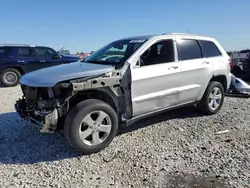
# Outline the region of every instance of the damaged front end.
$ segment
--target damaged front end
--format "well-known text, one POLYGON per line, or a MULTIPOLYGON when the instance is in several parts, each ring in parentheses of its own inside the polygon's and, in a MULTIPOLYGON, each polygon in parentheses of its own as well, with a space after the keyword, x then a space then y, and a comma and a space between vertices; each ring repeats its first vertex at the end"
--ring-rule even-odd
POLYGON ((56 130, 59 119, 64 116, 67 110, 67 98, 68 94, 59 93, 60 90, 65 92, 65 89, 56 87, 50 88, 29 87, 25 85, 20 85, 23 93, 23 98, 16 101, 15 107, 17 112, 20 116, 22 118, 41 128, 40 131, 43 132, 47 132, 52 133, 56 130), (59 95, 59 97, 55 94, 59 95))
POLYGON ((16 102, 15 107, 20 117, 37 126, 40 127, 40 132, 44 132, 53 133, 57 129, 59 122, 63 122, 68 112, 72 106, 70 102, 75 98, 77 98, 78 94, 84 91, 87 95, 84 97, 90 97, 91 91, 94 89, 103 89, 108 88, 115 96, 124 95, 121 92, 121 73, 116 71, 108 73, 93 77, 88 77, 75 79, 58 83, 52 87, 30 87, 21 83, 21 88, 23 93, 23 97, 16 102))

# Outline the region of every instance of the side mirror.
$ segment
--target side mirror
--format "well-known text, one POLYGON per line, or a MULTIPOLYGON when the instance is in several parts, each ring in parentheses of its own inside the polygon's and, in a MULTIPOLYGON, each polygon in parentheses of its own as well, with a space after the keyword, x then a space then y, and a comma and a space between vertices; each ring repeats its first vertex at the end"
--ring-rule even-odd
POLYGON ((51 58, 55 59, 59 59, 63 57, 60 55, 55 55, 51 58))
POLYGON ((136 62, 135 66, 133 67, 141 67, 143 64, 143 62, 140 57, 136 62))

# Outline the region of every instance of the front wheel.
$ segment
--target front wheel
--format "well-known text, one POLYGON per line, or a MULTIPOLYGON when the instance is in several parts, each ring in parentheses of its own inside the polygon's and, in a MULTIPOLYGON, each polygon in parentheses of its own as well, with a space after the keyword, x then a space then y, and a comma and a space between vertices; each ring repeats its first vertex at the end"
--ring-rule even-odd
POLYGON ((79 103, 74 107, 72 109, 66 118, 64 128, 65 135, 70 144, 80 153, 88 154, 95 153, 100 151, 109 145, 114 138, 117 132, 118 128, 118 119, 116 113, 112 107, 108 104, 102 101, 94 99, 89 99, 79 103))
POLYGON ((211 81, 213 82, 210 82, 204 94, 202 99, 197 106, 198 108, 203 114, 210 115, 216 114, 221 108, 223 104, 224 100, 224 89, 220 82, 215 81, 211 81))

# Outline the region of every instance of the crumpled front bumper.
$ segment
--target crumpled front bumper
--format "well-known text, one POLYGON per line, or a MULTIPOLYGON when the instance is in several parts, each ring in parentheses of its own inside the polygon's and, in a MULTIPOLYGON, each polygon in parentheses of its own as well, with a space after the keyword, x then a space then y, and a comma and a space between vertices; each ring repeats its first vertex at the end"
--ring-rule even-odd
POLYGON ((27 111, 27 104, 26 104, 24 99, 19 99, 21 100, 16 101, 15 107, 16 111, 22 119, 23 119, 29 122, 39 128, 40 128, 40 132, 45 133, 52 133, 57 129, 58 117, 58 110, 55 108, 52 110, 48 112, 44 112, 42 113, 38 110, 32 110, 28 109, 27 111))
POLYGON ((34 111, 28 110, 26 110, 26 106, 25 101, 24 99, 19 99, 17 102, 16 100, 15 109, 18 114, 23 120, 28 121, 28 122, 33 124, 34 125, 39 128, 42 128, 43 127, 43 123, 42 122, 38 120, 33 117, 34 111))

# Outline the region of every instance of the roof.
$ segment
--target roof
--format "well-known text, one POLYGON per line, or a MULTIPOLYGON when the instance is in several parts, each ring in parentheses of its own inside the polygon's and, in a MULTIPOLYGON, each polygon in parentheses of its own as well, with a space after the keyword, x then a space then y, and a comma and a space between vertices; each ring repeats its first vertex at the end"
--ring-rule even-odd
POLYGON ((31 46, 28 44, 0 44, 0 46, 31 46))
POLYGON ((174 36, 189 37, 197 37, 201 38, 212 39, 211 37, 202 36, 194 34, 184 33, 162 33, 164 34, 153 35, 149 35, 137 36, 131 37, 120 39, 121 40, 147 40, 154 37, 166 36, 174 36))
POLYGON ((38 46, 27 44, 0 44, 0 47, 48 47, 46 46, 38 46))

